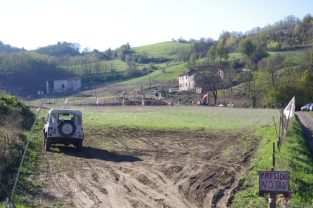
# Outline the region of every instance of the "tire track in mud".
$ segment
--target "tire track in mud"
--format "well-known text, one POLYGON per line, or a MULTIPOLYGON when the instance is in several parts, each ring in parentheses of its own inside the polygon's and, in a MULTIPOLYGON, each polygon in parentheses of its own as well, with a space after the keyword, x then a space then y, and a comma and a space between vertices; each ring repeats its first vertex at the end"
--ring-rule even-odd
MULTIPOLYGON (((244 154, 244 158, 232 159, 228 161, 223 158, 223 145, 233 145, 239 142, 240 134, 234 136, 230 142, 228 137, 218 138, 217 142, 212 141, 212 135, 201 132, 201 137, 190 133, 184 137, 173 132, 167 131, 162 134, 158 132, 141 133, 141 130, 131 129, 130 137, 125 136, 125 128, 120 135, 115 132, 116 142, 120 143, 122 148, 118 149, 113 153, 109 153, 109 158, 98 157, 90 152, 92 148, 87 147, 83 155, 68 153, 71 151, 49 152, 45 154, 48 165, 48 173, 43 173, 48 180, 45 190, 56 197, 60 201, 69 206, 85 208, 94 207, 123 207, 127 208, 140 207, 194 208, 207 207, 226 207, 234 191, 238 186, 241 175, 245 172, 246 161, 253 155, 249 153, 244 154), (141 159, 137 161, 118 160, 113 157, 123 157, 123 155, 132 155, 141 159), (67 167, 63 167, 58 164, 58 160, 66 160, 67 167)), ((246 152, 254 152, 253 148, 248 148, 246 152)), ((94 146, 91 141, 87 145, 94 146)))

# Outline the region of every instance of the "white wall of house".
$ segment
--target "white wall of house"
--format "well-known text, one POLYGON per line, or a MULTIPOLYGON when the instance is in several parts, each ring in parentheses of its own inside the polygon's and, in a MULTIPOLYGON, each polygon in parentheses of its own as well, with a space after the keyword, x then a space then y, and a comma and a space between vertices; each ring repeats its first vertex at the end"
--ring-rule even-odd
POLYGON ((178 77, 179 87, 179 91, 190 91, 195 90, 196 85, 195 80, 195 74, 191 75, 190 76, 186 74, 187 75, 182 75, 178 77))
POLYGON ((64 92, 68 91, 68 81, 66 80, 54 80, 54 90, 52 91, 57 92, 64 92))
POLYGON ((49 86, 49 81, 46 81, 46 83, 47 93, 54 92, 65 92, 76 91, 80 91, 82 86, 81 84, 81 80, 79 79, 71 79, 69 80, 54 80, 53 82, 53 86, 49 86), (51 89, 52 88, 54 89, 51 89))

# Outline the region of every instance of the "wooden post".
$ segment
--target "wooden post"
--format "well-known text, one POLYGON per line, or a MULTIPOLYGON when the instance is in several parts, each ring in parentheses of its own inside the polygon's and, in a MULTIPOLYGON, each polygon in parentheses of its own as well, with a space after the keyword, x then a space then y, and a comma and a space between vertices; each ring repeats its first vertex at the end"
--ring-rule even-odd
MULTIPOLYGON (((276 208, 276 194, 274 193, 270 193, 269 204, 269 208, 276 208)), ((276 160, 275 155, 275 142, 273 142, 273 146, 272 161, 272 166, 271 170, 274 171, 275 167, 275 158, 276 160)))
POLYGON ((269 202, 269 208, 276 208, 276 194, 271 193, 270 195, 269 202))
POLYGON ((273 147, 272 160, 272 171, 274 171, 275 167, 275 158, 276 160, 275 155, 275 142, 273 142, 273 147))

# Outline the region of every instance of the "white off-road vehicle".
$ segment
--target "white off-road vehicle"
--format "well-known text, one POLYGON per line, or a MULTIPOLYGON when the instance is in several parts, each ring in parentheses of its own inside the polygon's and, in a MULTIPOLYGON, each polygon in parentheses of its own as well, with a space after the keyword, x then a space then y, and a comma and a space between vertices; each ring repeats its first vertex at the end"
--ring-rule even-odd
POLYGON ((48 111, 48 116, 47 121, 44 127, 44 150, 49 151, 52 144, 64 144, 67 146, 72 144, 78 148, 78 149, 82 147, 83 139, 84 141, 84 133, 82 123, 82 115, 81 111, 76 110, 58 109, 52 109, 48 111))

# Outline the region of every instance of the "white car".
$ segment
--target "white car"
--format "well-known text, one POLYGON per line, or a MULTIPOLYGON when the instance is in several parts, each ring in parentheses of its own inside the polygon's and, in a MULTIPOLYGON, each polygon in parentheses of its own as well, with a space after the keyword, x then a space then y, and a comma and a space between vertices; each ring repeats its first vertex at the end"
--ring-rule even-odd
POLYGON ((310 104, 307 104, 301 107, 301 111, 313 111, 313 103, 308 103, 310 104))
POLYGON ((78 148, 78 149, 82 147, 82 145, 84 138, 84 133, 82 123, 82 115, 81 111, 75 110, 56 109, 52 109, 48 111, 48 118, 43 130, 44 136, 44 150, 49 151, 52 144, 63 144, 68 145, 72 144, 78 148))
POLYGON ((179 89, 177 88, 169 88, 168 92, 170 93, 174 93, 179 92, 179 89))

